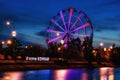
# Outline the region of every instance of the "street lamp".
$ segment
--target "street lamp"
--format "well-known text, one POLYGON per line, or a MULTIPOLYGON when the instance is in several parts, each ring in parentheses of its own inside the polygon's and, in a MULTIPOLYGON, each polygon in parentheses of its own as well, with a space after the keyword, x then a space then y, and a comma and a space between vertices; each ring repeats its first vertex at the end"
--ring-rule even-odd
POLYGON ((10 21, 6 21, 6 25, 8 26, 12 23, 10 21))
POLYGON ((110 49, 113 49, 113 46, 110 46, 110 49))
POLYGON ((102 41, 100 44, 101 48, 104 44, 102 41))
POLYGON ((2 41, 2 45, 6 44, 4 43, 6 42, 2 41))
POLYGON ((61 40, 61 44, 63 45, 64 44, 64 40, 61 40))
POLYGON ((56 48, 59 50, 57 51, 61 51, 61 48, 60 47, 56 48))
POLYGON ((12 42, 13 41, 9 40, 8 39, 7 44, 12 44, 12 42))
POLYGON ((56 35, 59 36, 60 34, 61 33, 57 32, 56 35))
POLYGON ((104 51, 107 51, 106 47, 105 49, 104 47, 104 51))
POLYGON ((17 33, 16 31, 12 31, 11 35, 14 37, 16 37, 17 33))

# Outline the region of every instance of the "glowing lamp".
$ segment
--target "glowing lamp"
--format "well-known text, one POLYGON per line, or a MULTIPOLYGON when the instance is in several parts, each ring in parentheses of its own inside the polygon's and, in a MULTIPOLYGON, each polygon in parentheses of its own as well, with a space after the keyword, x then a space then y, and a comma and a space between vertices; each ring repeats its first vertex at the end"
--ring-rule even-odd
POLYGON ((28 48, 28 46, 25 46, 25 48, 28 48))
POLYGON ((6 42, 2 41, 2 45, 6 44, 4 43, 6 42))
POLYGON ((6 25, 9 26, 11 24, 10 21, 6 21, 6 25))
POLYGON ((15 32, 17 31, 12 31, 12 33, 11 33, 13 37, 15 37, 17 33, 15 32))
POLYGON ((60 34, 61 33, 57 32, 56 35, 59 36, 60 34))
POLYGON ((100 45, 101 47, 105 44, 101 42, 100 45))
POLYGON ((113 49, 113 46, 110 46, 110 49, 113 49))
POLYGON ((8 39, 7 44, 11 44, 12 42, 13 41, 9 40, 8 39))
POLYGON ((105 49, 104 47, 104 51, 107 51, 106 47, 105 49))
POLYGON ((108 50, 109 51, 111 51, 110 47, 108 50))
POLYGON ((94 51, 93 49, 92 53, 96 53, 95 49, 94 51))
POLYGON ((62 50, 60 49, 62 48, 58 47, 58 51, 62 50))
POLYGON ((64 44, 64 40, 61 40, 61 44, 64 44))

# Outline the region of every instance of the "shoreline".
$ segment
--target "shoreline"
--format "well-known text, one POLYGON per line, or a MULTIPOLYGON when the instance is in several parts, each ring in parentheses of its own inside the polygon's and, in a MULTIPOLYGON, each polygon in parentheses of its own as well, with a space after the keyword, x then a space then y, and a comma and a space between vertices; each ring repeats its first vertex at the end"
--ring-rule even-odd
POLYGON ((88 62, 86 61, 74 61, 70 62, 69 60, 68 64, 65 64, 61 63, 55 64, 54 61, 29 61, 15 60, 17 61, 11 60, 0 60, 0 71, 4 71, 2 72, 7 71, 20 71, 35 70, 50 69, 73 69, 78 68, 76 69, 80 68, 84 68, 91 69, 103 67, 118 67, 108 62, 103 62, 100 64, 95 63, 97 62, 92 62, 92 64, 88 64, 88 62))

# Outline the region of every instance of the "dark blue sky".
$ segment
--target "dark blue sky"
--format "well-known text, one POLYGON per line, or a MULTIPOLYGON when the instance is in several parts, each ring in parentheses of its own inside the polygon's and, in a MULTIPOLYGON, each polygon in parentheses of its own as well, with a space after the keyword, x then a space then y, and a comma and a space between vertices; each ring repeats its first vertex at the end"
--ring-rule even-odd
POLYGON ((12 28, 14 26, 18 34, 17 33, 17 38, 21 40, 21 41, 25 41, 31 43, 44 45, 46 44, 45 42, 46 38, 45 35, 45 31, 49 23, 50 19, 54 16, 61 10, 65 8, 69 8, 72 7, 85 12, 91 20, 92 24, 94 28, 94 43, 93 45, 97 47, 100 42, 104 42, 106 47, 114 43, 118 46, 120 46, 120 5, 120 0, 0 0, 0 40, 8 40, 6 39, 10 38, 10 34, 9 29, 6 29, 4 23, 4 21, 9 20, 12 22, 11 25, 12 28))

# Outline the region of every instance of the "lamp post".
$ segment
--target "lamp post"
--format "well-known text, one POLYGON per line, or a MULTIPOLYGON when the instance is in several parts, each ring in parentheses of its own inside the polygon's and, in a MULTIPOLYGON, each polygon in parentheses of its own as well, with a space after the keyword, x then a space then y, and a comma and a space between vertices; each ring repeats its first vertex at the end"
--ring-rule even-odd
POLYGON ((9 26, 10 26, 11 22, 10 21, 6 21, 6 25, 9 26))
POLYGON ((12 44, 12 42, 13 41, 9 40, 7 42, 8 45, 12 44))
POLYGON ((99 45, 101 46, 99 47, 103 47, 104 45, 104 43, 102 41, 99 45))
POLYGON ((17 33, 16 31, 12 31, 11 35, 13 36, 11 37, 16 37, 17 33))

